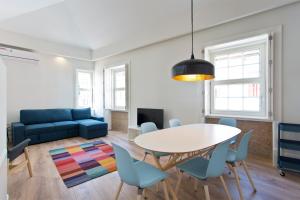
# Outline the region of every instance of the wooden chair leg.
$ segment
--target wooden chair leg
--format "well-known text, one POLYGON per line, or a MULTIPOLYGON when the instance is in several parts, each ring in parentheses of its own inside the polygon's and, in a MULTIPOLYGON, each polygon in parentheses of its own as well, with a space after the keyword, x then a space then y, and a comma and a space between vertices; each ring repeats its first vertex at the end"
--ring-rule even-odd
POLYGON ((160 183, 158 182, 156 185, 156 192, 159 192, 159 187, 160 183))
POLYGON ((25 156, 27 162, 27 166, 30 177, 32 177, 33 176, 31 164, 29 157, 29 154, 27 146, 24 150, 25 156))
POLYGON ((167 187, 166 181, 163 181, 162 184, 163 184, 164 194, 166 200, 169 200, 168 188, 167 187))
POLYGON ((231 168, 234 174, 234 176, 236 180, 238 191, 239 191, 240 199, 243 200, 243 196, 242 191, 240 185, 240 181, 239 176, 237 172, 236 167, 234 166, 232 167, 231 165, 231 168))
POLYGON ((206 200, 210 200, 209 189, 208 190, 208 185, 204 185, 205 197, 206 200))
POLYGON ((142 195, 144 199, 148 199, 147 198, 146 188, 145 190, 144 188, 143 193, 142 195))
POLYGON ((121 183, 119 185, 116 196, 115 195, 115 200, 118 200, 123 184, 123 181, 121 181, 121 183))
POLYGON ((196 192, 197 191, 198 181, 195 177, 194 182, 194 191, 196 192))
POLYGON ((257 191, 253 181, 251 177, 249 172, 248 167, 245 161, 242 161, 242 164, 248 178, 250 182, 254 192, 256 192, 257 191))
POLYGON ((165 180, 167 185, 168 189, 170 192, 174 200, 177 200, 177 198, 178 200, 177 195, 173 189, 169 181, 165 180))
POLYGON ((220 176, 220 181, 221 179, 222 184, 227 196, 228 200, 231 200, 231 197, 226 184, 224 180, 223 176, 220 176))
POLYGON ((145 161, 148 154, 148 153, 145 152, 143 159, 143 161, 145 161))
POLYGON ((175 189, 175 194, 178 194, 178 191, 182 180, 183 174, 183 172, 180 172, 179 176, 175 189))
POLYGON ((137 200, 142 200, 143 189, 139 188, 138 189, 137 200))

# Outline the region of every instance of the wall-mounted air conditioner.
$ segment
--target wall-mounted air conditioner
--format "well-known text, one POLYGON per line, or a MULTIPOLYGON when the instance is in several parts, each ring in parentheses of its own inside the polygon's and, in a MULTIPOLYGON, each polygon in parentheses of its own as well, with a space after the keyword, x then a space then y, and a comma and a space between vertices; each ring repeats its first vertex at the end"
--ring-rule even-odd
POLYGON ((24 60, 30 61, 34 61, 38 62, 39 61, 39 57, 37 53, 32 50, 15 47, 17 48, 15 48, 7 46, 4 46, 0 45, 0 56, 12 58, 23 60, 26 61, 24 60))

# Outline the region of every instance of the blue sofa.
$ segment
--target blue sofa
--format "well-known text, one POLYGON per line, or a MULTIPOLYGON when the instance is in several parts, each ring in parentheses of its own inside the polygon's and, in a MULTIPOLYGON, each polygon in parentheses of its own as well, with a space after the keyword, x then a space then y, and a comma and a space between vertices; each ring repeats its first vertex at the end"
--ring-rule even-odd
POLYGON ((20 122, 12 123, 12 133, 13 145, 16 145, 21 142, 27 138, 30 138, 31 140, 30 144, 34 144, 62 139, 72 137, 80 136, 88 139, 105 136, 107 135, 107 123, 104 122, 104 118, 92 117, 90 108, 83 109, 51 109, 29 110, 20 110, 20 122))

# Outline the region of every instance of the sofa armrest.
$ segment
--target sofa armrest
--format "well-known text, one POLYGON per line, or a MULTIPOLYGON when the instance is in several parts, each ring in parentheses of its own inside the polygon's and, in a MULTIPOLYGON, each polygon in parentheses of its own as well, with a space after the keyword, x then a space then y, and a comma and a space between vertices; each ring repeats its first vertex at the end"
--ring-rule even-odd
POLYGON ((23 141, 24 141, 25 137, 25 125, 22 123, 18 122, 14 122, 13 124, 12 122, 11 128, 12 132, 12 136, 13 144, 14 146, 23 141))
POLYGON ((104 118, 102 117, 96 117, 92 116, 92 119, 104 122, 104 118))

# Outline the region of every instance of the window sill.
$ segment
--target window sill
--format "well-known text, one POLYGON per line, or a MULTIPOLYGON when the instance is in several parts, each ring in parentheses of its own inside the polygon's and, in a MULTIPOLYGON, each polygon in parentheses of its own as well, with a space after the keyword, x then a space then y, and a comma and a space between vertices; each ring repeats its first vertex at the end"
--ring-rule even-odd
POLYGON ((260 117, 252 116, 245 116, 229 115, 213 114, 208 114, 203 117, 208 118, 216 118, 227 117, 234 118, 238 120, 253 121, 269 122, 273 122, 273 120, 269 118, 260 117))
POLYGON ((126 112, 127 114, 128 110, 124 110, 112 109, 111 109, 106 109, 112 112, 126 112))

